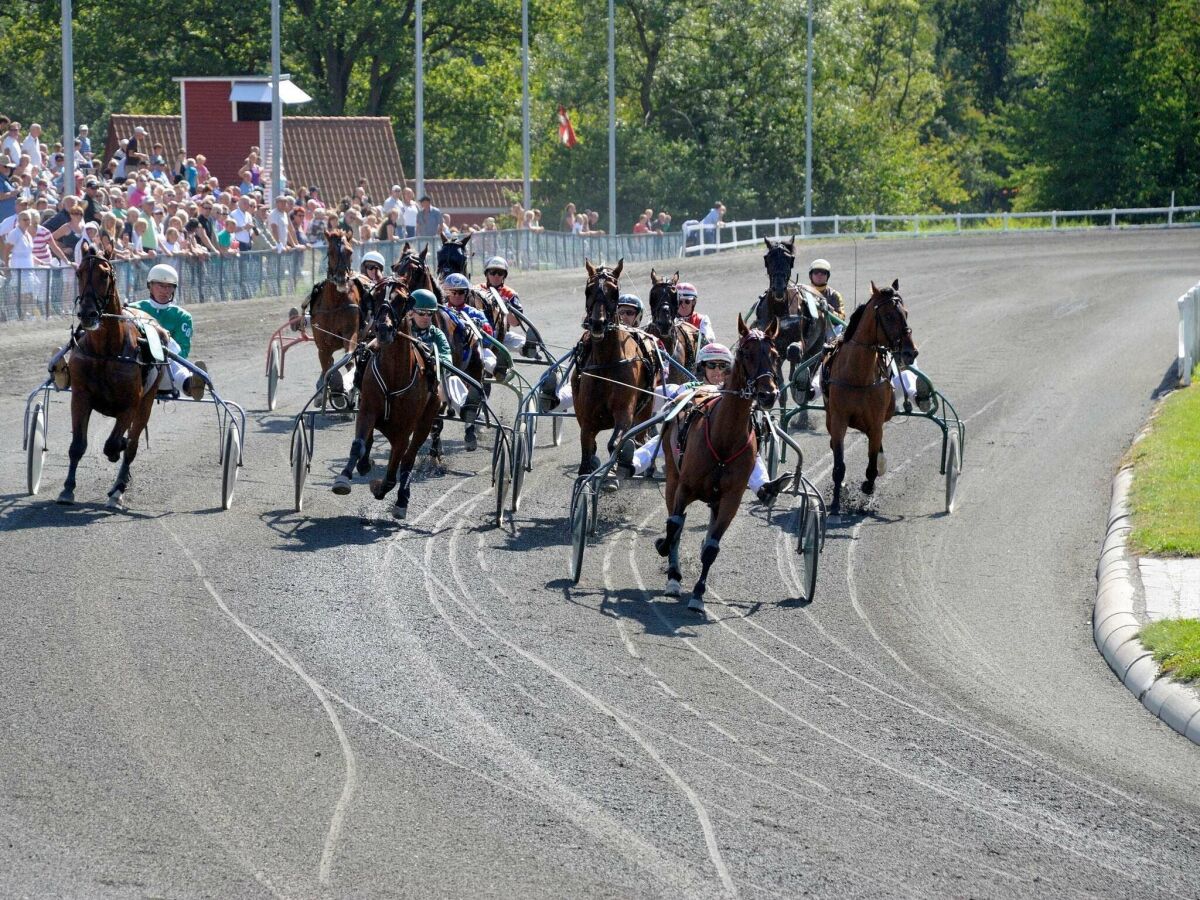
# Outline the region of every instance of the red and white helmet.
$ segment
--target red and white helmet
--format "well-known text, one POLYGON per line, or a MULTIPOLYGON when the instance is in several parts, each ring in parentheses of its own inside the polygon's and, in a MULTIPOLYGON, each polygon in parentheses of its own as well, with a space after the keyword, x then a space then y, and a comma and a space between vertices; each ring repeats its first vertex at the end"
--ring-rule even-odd
POLYGON ((679 299, 690 299, 694 304, 698 298, 698 294, 697 290, 693 284, 688 282, 679 282, 676 287, 677 295, 679 299))
POLYGON ((724 362, 731 366, 733 365, 734 358, 732 353, 729 348, 719 343, 712 342, 704 345, 698 352, 696 359, 696 367, 698 369, 708 362, 724 362))

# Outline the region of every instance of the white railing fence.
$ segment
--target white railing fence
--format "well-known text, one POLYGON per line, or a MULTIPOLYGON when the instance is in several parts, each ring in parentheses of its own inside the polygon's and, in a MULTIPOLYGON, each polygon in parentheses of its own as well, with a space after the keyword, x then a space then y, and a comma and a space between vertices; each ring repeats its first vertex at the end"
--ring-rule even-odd
POLYGON ((1176 300, 1179 318, 1178 329, 1177 372, 1180 385, 1185 386, 1192 384, 1192 371, 1200 357, 1200 282, 1176 300))
POLYGON ((888 215, 874 214, 845 216, 783 217, 727 222, 715 227, 691 220, 683 224, 684 255, 704 254, 759 244, 764 237, 828 238, 833 237, 873 237, 883 235, 957 234, 989 231, 1054 231, 1101 227, 1113 229, 1191 227, 1200 227, 1200 206, 1172 206, 1164 207, 1042 211, 1038 212, 962 213, 919 215, 888 215))

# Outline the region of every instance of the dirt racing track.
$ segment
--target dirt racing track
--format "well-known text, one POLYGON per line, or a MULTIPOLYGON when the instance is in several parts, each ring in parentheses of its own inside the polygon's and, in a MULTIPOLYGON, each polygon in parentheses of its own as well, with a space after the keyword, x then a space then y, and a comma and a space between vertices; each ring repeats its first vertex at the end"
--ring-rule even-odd
MULTIPOLYGON (((0 411, 9 425, 0 452, 3 702, 0 707, 0 866, 8 895, 281 897, 614 896, 1195 896, 1200 877, 1198 749, 1148 714, 1113 676, 1093 645, 1089 618, 1112 473, 1175 359, 1175 298, 1196 280, 1200 230, 820 243, 797 253, 828 258, 847 301, 866 299, 870 281, 900 280, 922 366, 967 422, 957 510, 945 515, 937 430, 920 421, 893 421, 884 435, 889 467, 868 504, 856 489, 867 460, 861 437, 848 441, 849 515, 829 529, 814 603, 805 603, 787 503, 770 516, 747 498, 711 573, 706 620, 662 595, 664 566, 651 545, 665 523, 661 484, 636 483, 604 496, 579 585, 570 583, 568 509, 579 450, 573 423, 555 448, 543 426, 517 515, 496 528, 488 441, 464 453, 461 425, 447 424, 448 474, 417 473, 408 520, 400 527, 360 480, 347 498, 328 491, 352 441, 348 418, 319 421, 303 513, 294 513, 288 437, 319 373, 311 346, 290 351, 276 411, 267 412, 263 349, 295 298, 196 307, 195 356, 205 359, 223 396, 247 409, 244 461, 231 510, 222 510, 218 441, 211 414, 181 403, 155 409, 122 514, 102 506, 115 469, 98 452, 109 423, 94 421, 72 508, 52 503, 66 473, 70 417, 65 396, 54 398, 41 494, 26 496, 21 414, 66 324, 26 323, 0 330, 0 411)), ((695 283, 723 341, 765 280, 759 251, 665 263, 695 283)), ((580 333, 583 272, 516 275, 512 280, 547 343, 565 351, 580 333)), ((810 479, 828 492, 830 458, 822 424, 796 434, 810 479)), ((697 575, 703 514, 695 506, 682 541, 685 588, 697 575)), ((630 265, 621 286, 647 295, 650 266, 630 265)), ((514 398, 496 394, 502 415, 515 412, 514 398)))

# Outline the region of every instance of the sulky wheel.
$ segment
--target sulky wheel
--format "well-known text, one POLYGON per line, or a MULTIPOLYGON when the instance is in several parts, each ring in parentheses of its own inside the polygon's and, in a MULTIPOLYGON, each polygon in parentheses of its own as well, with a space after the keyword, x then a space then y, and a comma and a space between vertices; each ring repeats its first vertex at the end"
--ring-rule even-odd
POLYGON ((221 499, 223 509, 227 510, 231 508, 241 457, 241 438, 237 427, 232 420, 227 424, 223 449, 221 499))
POLYGON ((513 451, 512 468, 511 507, 514 515, 519 507, 526 469, 526 454, 528 453, 525 429, 517 428, 515 432, 513 451))
POLYGON ((304 487, 309 468, 309 450, 303 426, 301 425, 294 430, 293 435, 291 453, 291 461, 294 491, 294 510, 298 512, 302 511, 304 499, 304 487))
POLYGON ((811 603, 815 596, 816 583, 821 542, 819 513, 816 499, 806 494, 800 509, 800 526, 797 544, 797 552, 801 555, 802 573, 802 585, 806 601, 811 603))
POLYGON ((589 498, 591 490, 585 489, 580 491, 573 508, 571 520, 572 550, 570 575, 573 584, 577 584, 581 576, 584 555, 587 543, 589 526, 589 517, 591 502, 589 498))
POLYGON ((496 448, 495 465, 493 472, 493 482, 496 494, 495 503, 496 527, 502 527, 504 523, 504 511, 506 503, 506 494, 510 469, 509 449, 506 441, 499 441, 496 448))
POLYGON ((40 488, 40 484, 46 451, 46 418, 43 406, 39 403, 34 406, 26 436, 27 470, 27 490, 30 495, 36 495, 40 488))
POLYGON ((767 443, 766 464, 768 472, 768 478, 773 480, 777 477, 780 463, 780 442, 773 433, 769 433, 764 436, 767 443))
POLYGON ((948 514, 955 510, 958 479, 961 468, 961 450, 956 430, 951 430, 947 447, 947 454, 945 472, 945 509, 948 514))
POLYGON ((275 410, 277 405, 277 393, 281 372, 281 354, 279 342, 272 342, 268 364, 267 379, 267 407, 269 411, 275 410))

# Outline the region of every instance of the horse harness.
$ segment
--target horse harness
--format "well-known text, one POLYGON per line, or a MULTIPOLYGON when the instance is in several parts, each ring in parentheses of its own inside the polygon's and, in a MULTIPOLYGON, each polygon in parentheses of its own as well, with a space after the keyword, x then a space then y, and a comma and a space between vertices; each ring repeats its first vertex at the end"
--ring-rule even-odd
MULTIPOLYGON (((642 331, 621 326, 614 326, 610 329, 623 331, 632 337, 639 351, 639 356, 603 363, 587 363, 591 350, 590 333, 586 333, 578 342, 574 352, 575 360, 581 374, 600 372, 629 365, 639 361, 649 367, 651 389, 662 372, 662 366, 656 345, 648 343, 654 339, 642 331)), ((654 398, 648 393, 644 393, 634 412, 639 412, 654 398)), ((639 388, 638 384, 629 387, 639 388)))
MULTIPOLYGON (((906 327, 898 336, 893 337, 887 330, 881 317, 876 318, 877 326, 883 333, 889 344, 872 343, 859 341, 854 338, 840 338, 831 345, 821 367, 822 388, 830 386, 854 390, 870 390, 891 381, 892 360, 904 337, 911 334, 911 328, 906 327), (876 355, 876 381, 866 385, 856 384, 832 378, 832 363, 846 342, 874 350, 876 355)), ((895 294, 893 303, 902 303, 899 294, 895 294)))

